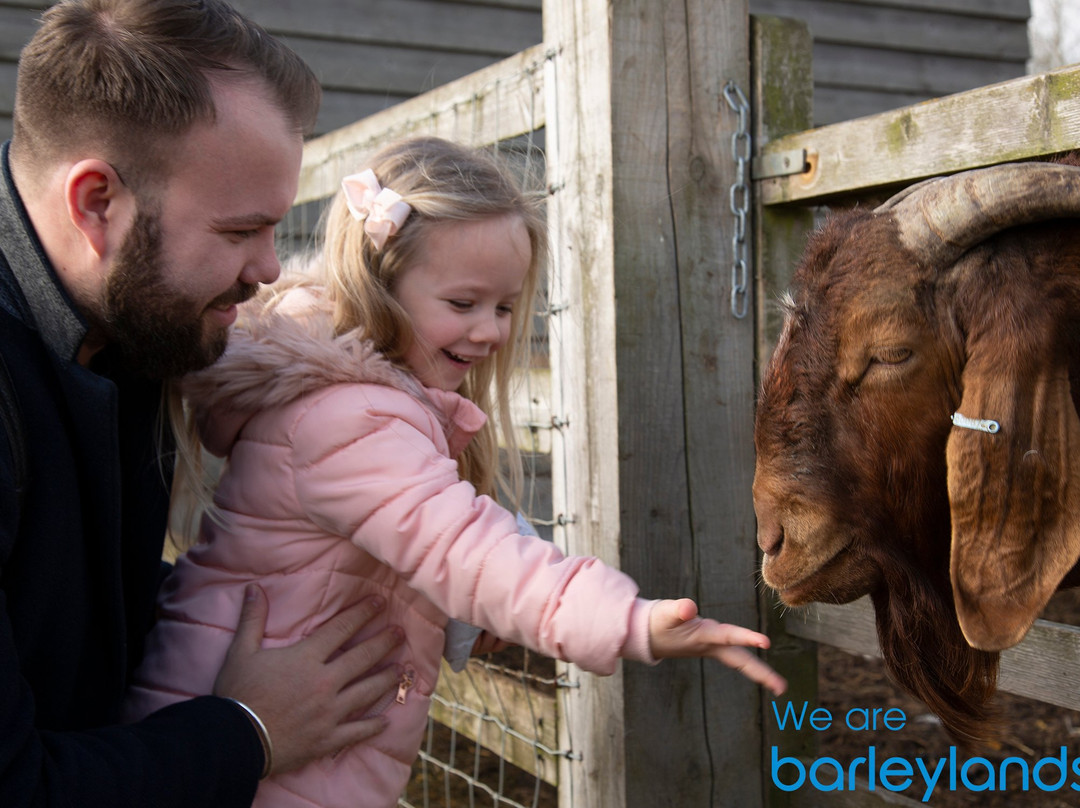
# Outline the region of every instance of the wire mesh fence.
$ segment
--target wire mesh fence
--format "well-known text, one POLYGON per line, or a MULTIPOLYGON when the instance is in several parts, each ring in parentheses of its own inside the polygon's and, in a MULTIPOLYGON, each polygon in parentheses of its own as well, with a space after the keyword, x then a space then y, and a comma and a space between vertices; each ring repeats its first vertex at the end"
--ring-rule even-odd
MULTIPOLYGON (((555 808, 558 804, 558 758, 568 753, 558 748, 558 691, 574 685, 557 675, 555 661, 516 647, 495 654, 471 658, 465 669, 456 674, 445 663, 433 698, 426 735, 407 788, 397 804, 402 808, 470 808, 481 805, 496 808, 555 808)), ((550 461, 552 422, 547 319, 551 315, 543 298, 537 305, 532 367, 524 369, 512 408, 515 432, 524 460, 525 484, 520 509, 542 538, 550 540, 553 526, 550 461)), ((323 199, 297 204, 277 229, 278 251, 284 264, 319 247, 319 220, 329 200, 323 199)), ((537 137, 532 133, 524 137, 492 146, 519 167, 524 184, 543 189, 543 153, 537 137)), ((362 170, 362 156, 350 170, 362 170)))

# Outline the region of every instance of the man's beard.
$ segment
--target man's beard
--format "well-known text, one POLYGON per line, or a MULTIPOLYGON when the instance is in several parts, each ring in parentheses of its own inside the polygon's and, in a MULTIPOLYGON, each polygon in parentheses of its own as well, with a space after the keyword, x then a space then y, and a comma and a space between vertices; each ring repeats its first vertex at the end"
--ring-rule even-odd
MULTIPOLYGON (((132 368, 150 378, 167 379, 209 366, 221 356, 227 345, 228 329, 222 328, 204 333, 208 328, 204 315, 208 306, 189 299, 166 283, 161 254, 162 239, 160 216, 140 211, 136 217, 106 281, 102 327, 109 342, 118 346, 126 361, 132 368)), ((257 287, 249 284, 239 284, 211 302, 209 306, 224 306, 241 303, 255 294, 257 287)))

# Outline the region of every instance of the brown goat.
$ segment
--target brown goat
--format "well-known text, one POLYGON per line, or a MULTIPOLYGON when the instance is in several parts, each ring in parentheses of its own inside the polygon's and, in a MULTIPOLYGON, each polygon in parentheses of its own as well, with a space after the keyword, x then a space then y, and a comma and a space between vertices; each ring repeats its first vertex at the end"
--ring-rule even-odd
POLYGON ((756 467, 754 493, 763 579, 787 605, 846 602, 870 593, 886 670, 901 686, 931 707, 953 738, 968 744, 993 736, 998 652, 1019 642, 1080 557, 1080 224, 1070 217, 1080 217, 1080 154, 1057 161, 1001 165, 919 183, 879 207, 836 214, 813 235, 795 273, 781 337, 763 375, 755 422, 756 467))

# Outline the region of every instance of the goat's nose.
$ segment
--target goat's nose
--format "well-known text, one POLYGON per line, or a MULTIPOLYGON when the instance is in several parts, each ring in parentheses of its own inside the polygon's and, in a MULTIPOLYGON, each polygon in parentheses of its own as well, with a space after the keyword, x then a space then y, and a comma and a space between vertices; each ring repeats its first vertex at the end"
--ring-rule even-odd
POLYGON ((783 525, 769 515, 764 516, 759 515, 758 520, 757 539, 758 545, 765 554, 772 556, 778 554, 782 547, 784 539, 784 532, 783 525))
POLYGON ((764 481, 765 476, 758 469, 754 481, 752 490, 754 507, 757 521, 757 540, 759 548, 767 555, 775 555, 780 552, 784 538, 784 529, 781 521, 777 516, 778 511, 775 500, 764 481))

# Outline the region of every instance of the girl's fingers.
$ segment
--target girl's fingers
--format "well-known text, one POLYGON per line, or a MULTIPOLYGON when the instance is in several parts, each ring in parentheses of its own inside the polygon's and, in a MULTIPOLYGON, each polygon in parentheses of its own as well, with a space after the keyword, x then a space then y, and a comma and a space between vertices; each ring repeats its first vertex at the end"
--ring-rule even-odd
POLYGON ((766 663, 751 652, 744 648, 736 647, 721 648, 716 655, 717 659, 727 666, 735 670, 752 681, 765 687, 778 697, 787 689, 787 681, 766 663))
POLYGON ((713 643, 721 645, 752 647, 766 649, 770 646, 770 641, 767 636, 759 632, 740 626, 709 621, 713 623, 711 627, 710 639, 713 643))

